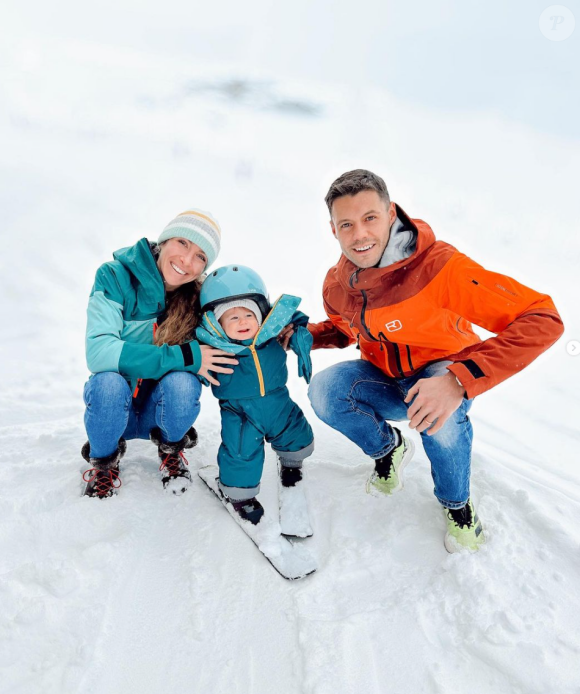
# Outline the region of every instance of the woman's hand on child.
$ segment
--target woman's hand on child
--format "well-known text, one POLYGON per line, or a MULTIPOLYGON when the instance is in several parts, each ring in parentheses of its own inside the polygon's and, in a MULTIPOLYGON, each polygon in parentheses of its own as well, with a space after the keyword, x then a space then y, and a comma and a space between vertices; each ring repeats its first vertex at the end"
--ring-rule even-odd
POLYGON ((222 366, 235 365, 239 363, 231 353, 206 345, 201 345, 202 363, 200 368, 198 374, 202 376, 213 385, 220 386, 219 381, 208 372, 212 371, 218 373, 222 373, 229 374, 233 373, 233 369, 222 366))
POLYGON ((294 325, 291 323, 284 327, 278 336, 277 339, 281 346, 287 351, 289 348, 289 343, 290 339, 294 333, 294 325))

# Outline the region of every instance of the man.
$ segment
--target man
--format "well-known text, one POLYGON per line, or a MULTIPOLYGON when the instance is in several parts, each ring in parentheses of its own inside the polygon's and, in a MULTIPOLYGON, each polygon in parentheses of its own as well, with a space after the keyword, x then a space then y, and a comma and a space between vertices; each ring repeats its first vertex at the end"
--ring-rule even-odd
POLYGON ((340 260, 327 274, 322 292, 328 321, 308 325, 316 347, 343 347, 356 343, 363 359, 339 363, 315 375, 308 393, 316 416, 354 441, 374 462, 375 468, 366 486, 369 493, 390 495, 403 487, 402 473, 413 454, 413 442, 384 420, 410 420, 410 428, 419 432, 431 466, 435 495, 444 509, 447 522, 445 545, 448 551, 477 550, 484 541, 482 526, 469 497, 472 427, 467 414, 474 398, 521 370, 554 343, 563 332, 563 323, 550 297, 527 288, 509 277, 488 271, 445 242, 436 240, 432 229, 422 220, 412 219, 390 199, 384 180, 372 173, 361 169, 344 173, 331 186, 326 197, 332 231, 343 251, 340 260), (497 335, 482 342, 472 329, 472 323, 497 335))

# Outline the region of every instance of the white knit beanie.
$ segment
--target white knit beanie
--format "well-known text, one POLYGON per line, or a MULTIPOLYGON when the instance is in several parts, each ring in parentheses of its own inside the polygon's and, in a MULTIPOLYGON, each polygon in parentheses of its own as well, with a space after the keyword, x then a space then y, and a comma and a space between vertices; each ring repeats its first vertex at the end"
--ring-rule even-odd
POLYGON ((242 307, 251 311, 255 314, 259 327, 262 323, 262 315, 257 303, 249 299, 238 299, 227 302, 218 304, 214 309, 214 314, 218 322, 220 319, 227 310, 237 307, 242 307))
POLYGON ((206 269, 213 263, 219 254, 221 242, 221 229, 216 219, 208 212, 193 208, 180 214, 165 227, 158 239, 158 245, 171 238, 185 238, 199 246, 207 256, 208 260, 206 269))

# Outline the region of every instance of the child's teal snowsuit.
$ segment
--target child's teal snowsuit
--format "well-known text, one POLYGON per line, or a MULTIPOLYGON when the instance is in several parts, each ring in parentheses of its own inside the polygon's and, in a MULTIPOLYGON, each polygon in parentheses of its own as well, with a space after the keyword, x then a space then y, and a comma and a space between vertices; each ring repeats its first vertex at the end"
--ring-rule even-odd
POLYGON ((212 386, 212 391, 219 400, 222 423, 222 442, 218 454, 221 490, 232 500, 245 500, 258 494, 264 459, 264 439, 271 444, 285 466, 297 467, 314 450, 312 430, 300 408, 291 400, 286 385, 288 374, 286 363, 286 352, 276 339, 283 327, 292 321, 295 331, 289 346, 298 354, 300 374, 309 382, 311 373, 310 350, 313 341, 305 326, 309 318, 295 310, 301 299, 284 294, 275 304, 253 340, 233 341, 227 337, 212 311, 204 313, 201 326, 196 329, 196 337, 201 342, 234 353, 239 362, 233 369, 233 374, 216 374, 221 386, 212 386))

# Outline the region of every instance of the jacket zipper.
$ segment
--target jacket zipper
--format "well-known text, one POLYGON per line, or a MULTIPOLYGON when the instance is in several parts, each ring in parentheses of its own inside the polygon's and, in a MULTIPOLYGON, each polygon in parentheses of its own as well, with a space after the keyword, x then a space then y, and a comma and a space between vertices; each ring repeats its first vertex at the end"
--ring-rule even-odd
POLYGON ((260 395, 262 398, 265 394, 265 389, 263 375, 261 367, 255 346, 253 344, 248 346, 252 354, 257 372, 258 377, 259 381, 260 391, 260 395))
MULTIPOLYGON (((140 389, 144 379, 142 378, 138 378, 137 381, 132 397, 137 398, 140 389)), ((154 321, 153 326, 153 339, 155 340, 156 333, 158 328, 158 323, 154 321)), ((159 308, 161 307, 160 305, 159 308)))
MULTIPOLYGON (((361 324, 369 339, 370 340, 379 342, 382 350, 382 345, 381 341, 373 336, 365 322, 365 314, 368 298, 365 290, 360 290, 362 295, 363 302, 361 312, 361 324)), ((351 276, 349 282, 350 286, 354 289, 354 282, 358 279, 357 277, 358 273, 363 269, 359 267, 351 276)))
POLYGON ((404 371, 402 367, 401 357, 399 345, 396 343, 389 341, 385 334, 382 332, 379 333, 379 338, 385 341, 385 343, 387 346, 387 353, 388 351, 388 345, 392 346, 395 358, 397 370, 400 378, 405 377, 404 371))
MULTIPOLYGON (((260 390, 260 395, 263 397, 265 394, 265 389, 263 375, 261 367, 255 346, 255 341, 257 338, 260 330, 256 335, 252 344, 248 346, 252 355, 257 372, 259 382, 260 390)), ((207 321, 210 326, 219 337, 221 337, 221 334, 211 322, 206 314, 207 321)))
POLYGON ((222 337, 222 336, 218 330, 211 322, 206 312, 205 317, 208 323, 215 333, 220 337, 222 337))
POLYGON ((414 371, 413 362, 412 364, 410 346, 408 345, 406 345, 407 355, 408 361, 411 371, 414 371))
MULTIPOLYGON (((379 338, 374 337, 366 323, 365 318, 366 307, 368 302, 367 294, 365 290, 360 290, 362 295, 363 301, 361 312, 361 324, 365 331, 371 341, 379 342, 380 349, 383 351, 383 338, 386 345, 387 355, 389 355, 389 344, 393 350, 400 379, 404 377, 400 355, 399 346, 395 343, 389 341, 383 333, 379 333, 379 338)), ((358 268, 351 276, 349 282, 350 286, 354 289, 354 281, 358 280, 357 276, 362 268, 358 268)))
MULTIPOLYGON (((280 296, 276 301, 268 315, 260 327, 254 338, 252 344, 248 346, 252 355, 256 369, 258 377, 260 389, 260 395, 261 397, 265 396, 265 387, 263 373, 255 345, 260 333, 277 304, 280 300, 280 296)), ((208 322, 211 327, 216 333, 216 334, 221 336, 219 332, 211 322, 205 313, 208 322)))
POLYGON ((261 397, 265 396, 265 388, 263 374, 255 345, 261 331, 274 310, 281 297, 279 297, 276 301, 272 308, 270 312, 264 321, 256 334, 252 343, 249 347, 253 357, 259 381, 260 389, 260 395, 261 397))

